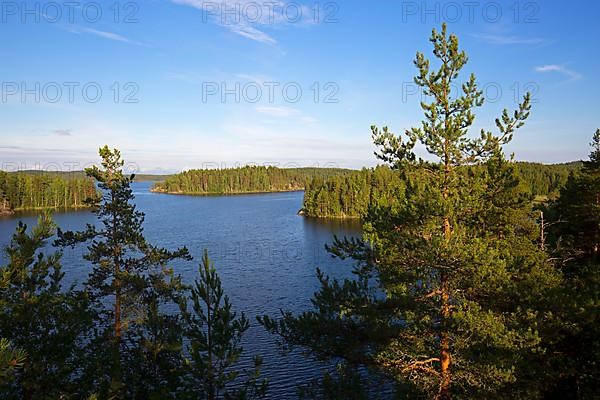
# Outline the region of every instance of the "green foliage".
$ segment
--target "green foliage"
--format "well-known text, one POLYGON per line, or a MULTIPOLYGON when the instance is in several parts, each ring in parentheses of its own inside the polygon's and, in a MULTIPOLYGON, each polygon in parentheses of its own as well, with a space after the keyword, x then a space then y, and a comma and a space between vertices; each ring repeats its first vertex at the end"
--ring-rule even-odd
POLYGON ((321 380, 310 382, 309 384, 299 387, 299 398, 304 399, 351 400, 364 400, 373 399, 366 391, 360 375, 353 369, 345 364, 338 364, 336 376, 326 372, 321 380))
MULTIPOLYGON (((390 205, 403 197, 406 183, 403 179, 401 172, 392 170, 386 166, 379 166, 373 169, 364 169, 360 171, 353 171, 327 177, 317 177, 307 182, 304 196, 303 215, 310 217, 327 218, 363 218, 371 206, 382 205, 390 205)), ((564 186, 570 174, 575 173, 580 170, 580 163, 549 165, 521 162, 516 162, 515 167, 515 173, 519 175, 522 187, 538 198, 556 198, 560 189, 564 186)), ((478 166, 466 166, 463 170, 475 170, 478 166)))
POLYGON ((596 130, 591 144, 593 149, 589 161, 583 162, 583 167, 580 174, 571 174, 554 207, 554 212, 560 220, 558 229, 563 241, 563 245, 576 251, 575 256, 580 259, 595 261, 600 251, 600 130, 596 130))
POLYGON ((0 170, 0 210, 20 210, 50 208, 54 209, 83 207, 87 206, 86 199, 96 198, 96 190, 93 181, 84 177, 73 175, 50 173, 7 173, 0 170))
POLYGON ((373 374, 366 370, 359 371, 346 363, 342 362, 337 364, 336 369, 333 373, 326 372, 321 379, 314 380, 306 384, 301 385, 298 389, 298 395, 301 400, 315 399, 324 400, 384 400, 414 398, 415 393, 400 387, 394 387, 390 381, 385 379, 380 375, 373 374))
POLYGON ((7 339, 1 337, 0 342, 0 387, 6 387, 14 379, 16 371, 22 367, 26 358, 26 354, 23 350, 14 348, 7 339))
POLYGON ((57 246, 74 246, 80 243, 91 242, 84 258, 93 265, 86 287, 97 314, 97 332, 89 346, 94 362, 90 367, 90 380, 103 396, 110 394, 124 397, 133 396, 139 391, 149 396, 148 387, 160 385, 156 374, 140 375, 136 365, 127 362, 149 352, 157 351, 156 347, 148 350, 148 344, 159 340, 151 336, 157 332, 147 330, 156 323, 158 309, 165 304, 177 302, 183 288, 180 279, 167 264, 177 258, 190 259, 187 249, 183 248, 172 252, 149 244, 143 236, 144 215, 132 204, 133 194, 130 185, 134 176, 124 176, 122 170, 124 163, 118 150, 111 150, 106 146, 99 151, 102 161, 101 169, 95 166, 86 170, 88 176, 93 177, 102 191, 100 202, 94 211, 101 224, 101 229, 94 225, 88 225, 86 230, 79 232, 62 232, 59 228, 57 246), (136 385, 124 383, 136 381, 136 385))
POLYGON ((259 368, 262 361, 258 356, 255 360, 255 369, 243 385, 238 381, 239 371, 233 368, 239 360, 244 348, 240 344, 243 335, 249 327, 249 322, 243 313, 238 317, 233 311, 228 297, 224 294, 219 277, 208 257, 207 251, 205 251, 199 271, 199 276, 191 290, 192 307, 190 312, 184 302, 180 307, 185 323, 186 336, 189 340, 188 350, 189 358, 186 363, 189 372, 185 384, 190 399, 204 398, 209 400, 222 399, 238 399, 261 398, 265 396, 267 388, 267 380, 259 380, 259 368), (237 382, 237 387, 232 386, 237 382))
MULTIPOLYGON (((329 249, 335 256, 355 259, 354 279, 341 281, 330 279, 319 272, 320 289, 313 299, 314 309, 297 316, 287 312, 278 320, 266 317, 261 320, 267 329, 281 336, 287 344, 308 347, 318 358, 342 358, 352 365, 367 367, 412 388, 427 398, 482 398, 492 396, 512 398, 526 397, 514 383, 530 372, 521 362, 543 351, 539 330, 546 318, 544 304, 548 295, 561 280, 537 242, 538 231, 530 214, 531 197, 520 184, 514 163, 505 160, 502 148, 529 116, 530 98, 528 94, 513 114, 504 111, 496 123, 499 135, 483 130, 477 138, 468 137, 468 132, 475 119, 474 110, 484 103, 473 74, 462 86, 462 93, 451 95, 450 88, 467 61, 467 55, 459 49, 457 36, 447 34, 445 24, 440 32, 434 30, 431 39, 440 67, 434 71, 423 54, 418 53, 415 61, 418 71, 415 81, 432 102, 422 102, 425 118, 421 125, 407 130, 405 135, 397 136, 387 129, 372 128, 374 142, 378 147, 377 156, 397 170, 403 185, 402 195, 389 204, 370 204, 363 215, 364 239, 337 239, 329 249), (436 162, 426 162, 417 158, 412 150, 419 142, 436 162)), ((541 388, 535 387, 527 395, 538 393, 541 388)))
MULTIPOLYGON (((22 368, 27 355, 24 350, 15 348, 7 338, 0 338, 0 388, 8 387, 10 383, 14 381, 17 371, 22 368)), ((0 275, 0 291, 4 292, 9 285, 10 276, 4 269, 0 275)), ((0 297, 0 308, 4 309, 6 303, 4 297, 0 297)))
POLYGON ((403 197, 404 183, 398 173, 385 166, 381 166, 374 169, 369 169, 327 177, 315 177, 306 184, 302 214, 308 217, 363 217, 370 205, 390 206, 403 197))
POLYGON ((516 165, 517 171, 531 193, 536 196, 542 196, 552 198, 558 197, 560 191, 567 181, 570 175, 579 171, 582 165, 580 162, 574 162, 563 164, 556 164, 548 165, 536 163, 524 162, 518 162, 516 165))
POLYGON ((154 186, 153 191, 180 194, 230 194, 276 192, 285 191, 295 191, 304 189, 307 179, 318 176, 329 176, 347 172, 343 170, 323 168, 296 168, 284 169, 273 167, 247 166, 242 168, 206 170, 191 170, 169 177, 163 182, 158 183, 154 186))
POLYGON ((572 174, 562 191, 560 197, 550 208, 550 215, 554 215, 555 219, 550 226, 550 250, 560 262, 560 267, 565 277, 565 283, 555 298, 555 306, 556 322, 553 328, 546 333, 547 341, 551 343, 554 356, 548 370, 554 372, 553 385, 549 386, 551 396, 567 398, 594 398, 600 383, 600 341, 600 322, 597 317, 600 313, 600 261, 598 257, 600 246, 600 128, 593 135, 591 157, 584 164, 580 174, 572 174))
POLYGON ((61 283, 63 276, 60 263, 60 253, 44 254, 43 249, 48 239, 53 235, 54 226, 49 217, 43 216, 29 235, 26 225, 19 225, 6 252, 8 256, 8 264, 0 269, 4 282, 0 292, 2 307, 0 311, 0 336, 9 339, 12 345, 26 352, 27 356, 14 381, 9 385, 2 388, 1 398, 27 399, 34 398, 38 399, 55 398, 76 392, 75 378, 79 367, 78 359, 80 355, 78 341, 90 329, 90 319, 87 310, 88 303, 85 295, 71 288, 63 292, 61 283))

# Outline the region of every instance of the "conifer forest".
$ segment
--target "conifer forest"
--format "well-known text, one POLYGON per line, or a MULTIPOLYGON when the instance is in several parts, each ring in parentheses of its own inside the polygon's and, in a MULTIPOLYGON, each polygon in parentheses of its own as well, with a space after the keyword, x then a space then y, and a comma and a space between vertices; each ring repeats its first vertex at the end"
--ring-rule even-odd
MULTIPOLYGON (((529 125, 538 107, 531 92, 524 92, 484 126, 490 106, 473 68, 478 57, 444 22, 414 46, 422 46, 411 65, 414 84, 425 97, 412 99, 420 114, 416 124, 389 114, 389 126, 363 126, 364 136, 370 140, 374 163, 364 168, 262 166, 250 164, 233 168, 188 168, 172 174, 147 176, 141 181, 153 181, 140 192, 139 177, 127 171, 125 155, 115 146, 101 145, 93 163, 80 172, 0 171, 0 222, 15 220, 0 261, 0 399, 262 399, 287 398, 335 400, 410 399, 600 399, 600 128, 582 133, 588 158, 557 163, 527 162, 513 145, 529 125), (360 226, 360 234, 350 236, 330 235, 324 251, 345 270, 338 276, 315 261, 306 295, 264 310, 247 310, 229 290, 227 276, 221 273, 222 258, 205 248, 188 248, 185 225, 167 240, 145 229, 156 217, 136 202, 141 198, 176 199, 195 204, 212 204, 220 196, 235 204, 263 198, 273 210, 297 191, 302 202, 285 218, 311 223, 352 221, 360 226), (274 354, 285 353, 324 367, 306 378, 298 371, 293 389, 282 395, 261 347, 255 344, 257 335, 264 335, 274 354), (92 222, 60 226, 59 217, 76 209, 92 222), (78 267, 79 279, 71 279, 71 265, 78 267), (34 215, 38 223, 19 222, 34 215), (77 254, 67 262, 65 254, 77 254)), ((99 31, 81 30, 79 36, 100 35, 143 51, 146 44, 99 31)), ((219 212, 189 215, 210 233, 219 212)), ((274 272, 259 268, 259 281, 266 283, 288 270, 280 263, 274 272)), ((248 240, 261 235, 241 215, 239 225, 248 240)), ((246 296, 257 290, 250 280, 234 288, 246 296)), ((499 70, 520 60, 500 60, 496 65, 499 70)), ((238 226, 222 226, 217 233, 224 236, 238 226)), ((175 218, 179 209, 164 210, 175 218)), ((293 117, 294 110, 278 110, 293 117)), ((257 33, 246 27, 245 36, 257 33)), ((275 232, 284 241, 287 234, 275 232)))

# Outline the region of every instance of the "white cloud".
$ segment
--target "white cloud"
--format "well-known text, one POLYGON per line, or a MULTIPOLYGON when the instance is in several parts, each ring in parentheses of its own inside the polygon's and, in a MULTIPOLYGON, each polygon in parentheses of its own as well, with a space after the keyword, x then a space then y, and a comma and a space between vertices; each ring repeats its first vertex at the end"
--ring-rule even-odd
POLYGON ((550 64, 552 65, 546 65, 535 67, 535 72, 546 73, 557 72, 563 75, 568 77, 572 80, 582 79, 582 75, 579 73, 570 69, 569 69, 562 65, 556 65, 550 64))
POLYGON ((248 25, 240 24, 242 25, 233 25, 228 27, 233 32, 237 34, 255 41, 270 44, 275 44, 277 43, 275 39, 266 33, 248 25))
POLYGON ((92 28, 85 28, 81 31, 88 33, 104 38, 116 41, 127 42, 125 43, 130 43, 130 40, 125 37, 115 33, 104 31, 97 30, 92 28))
POLYGON ((79 34, 83 33, 93 35, 102 38, 114 41, 140 46, 146 46, 146 44, 133 40, 119 34, 112 32, 99 30, 92 28, 82 27, 68 28, 67 31, 75 34, 79 34))

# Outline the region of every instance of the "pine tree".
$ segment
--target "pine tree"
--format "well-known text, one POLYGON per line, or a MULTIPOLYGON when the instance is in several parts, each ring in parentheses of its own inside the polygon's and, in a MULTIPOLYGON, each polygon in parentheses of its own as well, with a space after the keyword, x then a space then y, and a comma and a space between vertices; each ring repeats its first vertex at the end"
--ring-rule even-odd
MULTIPOLYGON (((25 351, 14 347, 7 338, 0 338, 0 390, 9 386, 14 380, 16 376, 16 372, 23 367, 27 355, 25 351)), ((3 271, 0 275, 0 291, 4 292, 9 284, 10 277, 8 271, 3 271)), ((0 306, 3 310, 6 305, 3 297, 0 297, 0 306)))
POLYGON ((185 303, 181 303, 181 311, 186 323, 186 335, 189 340, 189 358, 186 362, 189 372, 186 379, 187 393, 190 399, 242 399, 261 398, 265 396, 267 388, 266 380, 259 380, 260 357, 255 357, 255 368, 244 384, 239 378, 239 370, 234 369, 244 350, 240 344, 243 334, 249 329, 249 322, 243 312, 239 317, 233 310, 228 296, 224 294, 219 277, 205 250, 199 272, 199 277, 191 289, 191 311, 185 303))
POLYGON ((593 134, 592 151, 579 174, 572 174, 557 200, 550 210, 557 218, 550 229, 555 241, 550 243, 550 249, 561 263, 559 265, 565 276, 565 281, 561 291, 555 298, 556 303, 555 307, 558 318, 555 329, 547 334, 553 352, 556 356, 552 363, 557 372, 553 381, 554 385, 549 386, 550 396, 578 399, 593 398, 600 383, 599 363, 600 355, 599 331, 600 298, 600 262, 598 255, 600 240, 600 128, 593 134))
POLYGON ((23 366, 24 362, 26 359, 26 354, 23 350, 14 348, 7 339, 1 337, 0 342, 0 388, 7 386, 14 380, 16 371, 23 366))
POLYGON ((597 129, 591 143, 592 151, 588 161, 584 161, 582 171, 577 175, 571 174, 567 183, 562 191, 555 208, 562 222, 559 226, 560 234, 566 242, 564 246, 575 250, 579 259, 585 258, 593 261, 597 260, 600 250, 600 129, 597 129))
POLYGON ((0 292, 0 299, 2 306, 0 313, 0 336, 9 339, 12 345, 26 352, 27 356, 23 362, 17 377, 0 396, 2 398, 26 399, 59 397, 80 392, 76 378, 82 354, 79 345, 80 341, 90 329, 91 323, 87 299, 84 293, 76 291, 73 287, 63 290, 62 285, 63 271, 60 263, 61 253, 44 254, 43 249, 54 233, 54 225, 48 216, 43 216, 31 233, 27 233, 27 226, 20 223, 6 251, 8 256, 8 264, 2 267, 0 271, 5 280, 0 292))
POLYGON ((102 226, 88 225, 86 230, 79 232, 63 232, 59 230, 56 244, 62 246, 74 246, 80 243, 90 242, 84 258, 93 265, 86 287, 98 313, 99 332, 97 338, 90 343, 95 361, 91 378, 102 394, 112 393, 122 397, 133 396, 137 388, 127 386, 126 374, 138 374, 135 366, 127 363, 142 339, 139 332, 148 320, 152 307, 177 300, 183 288, 179 278, 167 264, 178 258, 191 259, 186 248, 170 251, 149 244, 143 234, 144 214, 131 202, 134 198, 130 185, 135 175, 125 176, 122 170, 124 163, 118 150, 111 150, 106 146, 98 151, 102 159, 101 168, 96 166, 86 169, 86 174, 96 180, 103 194, 94 212, 102 226))
POLYGON ((516 389, 509 385, 519 378, 521 372, 519 360, 540 347, 537 325, 545 318, 537 311, 548 290, 558 285, 559 278, 535 241, 537 230, 529 215, 529 199, 519 183, 512 164, 505 160, 502 148, 529 116, 530 98, 528 93, 512 116, 506 109, 496 123, 500 135, 483 130, 478 138, 469 138, 468 133, 475 119, 474 110, 484 104, 474 74, 462 86, 462 94, 450 92, 467 60, 466 54, 459 49, 457 36, 448 33, 444 24, 440 33, 434 29, 431 39, 434 54, 440 63, 439 69, 432 71, 429 60, 419 52, 414 63, 419 71, 415 81, 432 102, 421 102, 425 117, 421 126, 409 129, 399 137, 387 129, 372 128, 373 138, 379 149, 376 156, 401 172, 406 188, 397 205, 371 205, 364 222, 365 239, 336 240, 329 249, 337 257, 356 259, 355 279, 341 282, 330 279, 319 272, 321 288, 313 300, 315 310, 296 316, 286 312, 279 321, 267 317, 261 320, 269 330, 282 336, 291 344, 306 346, 320 357, 340 357, 355 365, 371 367, 398 382, 410 382, 414 389, 430 398, 447 399, 454 397, 479 398, 516 389), (422 145, 434 161, 420 160, 413 151, 417 143, 422 145))

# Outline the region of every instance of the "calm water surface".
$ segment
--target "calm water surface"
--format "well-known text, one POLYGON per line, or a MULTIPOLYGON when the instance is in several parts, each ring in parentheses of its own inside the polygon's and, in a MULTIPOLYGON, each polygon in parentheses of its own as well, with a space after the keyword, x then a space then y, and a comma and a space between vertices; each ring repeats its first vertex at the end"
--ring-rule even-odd
MULTIPOLYGON (((248 366, 255 353, 264 357, 263 374, 270 382, 270 398, 294 398, 297 384, 318 376, 325 366, 295 354, 282 354, 275 345, 275 339, 264 331, 256 322, 255 317, 262 314, 278 315, 280 309, 299 312, 310 308, 310 299, 319 286, 314 273, 317 266, 333 277, 350 277, 350 263, 333 259, 324 251, 324 244, 331 242, 333 235, 360 236, 360 227, 354 222, 310 220, 296 215, 302 204, 302 192, 220 197, 174 196, 149 193, 151 183, 143 182, 133 184, 137 207, 146 214, 145 233, 148 240, 153 244, 171 249, 186 245, 194 257, 193 262, 178 262, 173 265, 187 283, 194 282, 203 249, 207 249, 236 310, 244 311, 253 323, 245 338, 246 353, 243 362, 248 366)), ((73 250, 65 250, 63 261, 67 282, 83 282, 91 267, 81 259, 86 248, 78 248, 73 250)), ((95 223, 95 217, 88 211, 55 213, 54 220, 64 230, 84 229, 86 223, 95 223)), ((29 213, 22 213, 15 216, 0 218, 0 246, 5 247, 20 219, 30 226, 36 223, 37 215, 29 213)))

